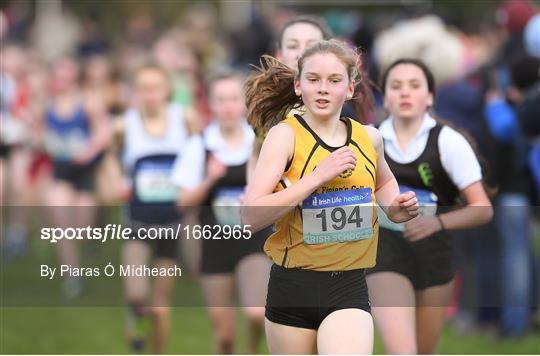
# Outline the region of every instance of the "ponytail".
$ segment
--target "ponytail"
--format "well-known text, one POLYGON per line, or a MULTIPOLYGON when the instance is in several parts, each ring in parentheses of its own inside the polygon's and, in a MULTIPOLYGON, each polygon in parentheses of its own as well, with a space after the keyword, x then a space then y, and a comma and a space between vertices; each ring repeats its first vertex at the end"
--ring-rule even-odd
POLYGON ((373 123, 374 119, 374 111, 375 101, 373 91, 377 86, 370 80, 368 75, 364 70, 360 54, 358 54, 357 68, 358 74, 355 85, 353 97, 349 101, 358 122, 365 124, 373 123))
POLYGON ((296 71, 282 63, 273 57, 268 55, 263 55, 260 61, 260 67, 254 66, 255 70, 249 75, 244 86, 245 90, 248 123, 264 136, 274 126, 284 119, 291 109, 302 107, 303 103, 301 97, 297 96, 294 89, 294 80, 296 76, 296 71))
POLYGON ((315 44, 306 50, 298 60, 298 72, 268 55, 263 55, 260 62, 260 67, 255 67, 254 71, 248 78, 245 84, 246 105, 248 112, 248 122, 260 133, 264 135, 274 126, 284 119, 291 110, 303 107, 302 97, 295 94, 294 82, 302 72, 305 60, 318 53, 333 53, 345 66, 350 80, 356 82, 351 103, 360 122, 367 124, 373 115, 374 101, 369 79, 364 73, 360 54, 345 43, 336 40, 322 41, 315 44))

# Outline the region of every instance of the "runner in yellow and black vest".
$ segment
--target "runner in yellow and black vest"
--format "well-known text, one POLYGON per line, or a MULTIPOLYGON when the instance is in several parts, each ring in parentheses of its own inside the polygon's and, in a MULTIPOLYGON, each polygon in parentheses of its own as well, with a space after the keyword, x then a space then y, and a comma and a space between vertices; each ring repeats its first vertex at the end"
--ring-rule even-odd
POLYGON ((298 61, 298 73, 271 57, 263 56, 262 65, 246 82, 246 103, 254 126, 268 133, 263 144, 260 157, 248 186, 242 212, 243 222, 255 231, 275 223, 276 231, 265 243, 265 251, 274 263, 271 270, 265 312, 267 341, 271 353, 348 353, 352 354, 371 353, 373 346, 373 328, 364 269, 375 264, 378 229, 375 202, 381 203, 392 222, 406 221, 417 215, 418 207, 414 193, 408 192, 400 195, 397 183, 384 159, 382 137, 375 128, 364 126, 341 115, 344 102, 365 93, 366 83, 359 78, 358 55, 336 40, 319 42, 305 51, 298 61), (305 107, 305 113, 290 115, 291 109, 305 107))
MULTIPOLYGON (((347 125, 347 139, 346 144, 359 158, 356 169, 346 172, 330 182, 320 187, 298 207, 276 222, 276 233, 269 238, 265 245, 265 251, 276 264, 288 268, 300 268, 321 271, 349 270, 370 267, 375 264, 378 230, 377 215, 375 209, 375 178, 377 155, 364 126, 350 119, 342 117, 341 120, 347 125)), ((307 173, 311 173, 320 162, 338 148, 329 146, 311 129, 300 115, 296 114, 288 117, 283 121, 294 129, 296 139, 293 158, 275 190, 279 191, 301 179, 307 173)))

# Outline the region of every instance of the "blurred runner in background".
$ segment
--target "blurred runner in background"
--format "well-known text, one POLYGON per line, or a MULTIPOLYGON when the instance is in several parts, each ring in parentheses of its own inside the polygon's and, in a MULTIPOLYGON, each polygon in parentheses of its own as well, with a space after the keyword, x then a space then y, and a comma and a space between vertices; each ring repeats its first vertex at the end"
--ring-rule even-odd
MULTIPOLYGON (((181 219, 175 205, 177 191, 170 179, 173 162, 181 153, 191 130, 184 116, 183 107, 170 103, 170 78, 163 68, 153 64, 148 64, 140 67, 134 74, 134 104, 116 123, 116 131, 122 143, 123 165, 131 185, 131 197, 127 206, 127 219, 133 231, 132 239, 124 243, 122 251, 122 265, 147 266, 151 260, 155 267, 173 267, 178 263, 179 251, 179 241, 170 236, 159 239, 139 239, 138 232, 150 227, 176 226, 181 219)), ((146 345, 148 333, 152 333, 152 352, 161 353, 165 352, 166 342, 170 329, 170 300, 175 277, 167 276, 155 277, 152 281, 146 277, 128 276, 125 280, 125 288, 126 298, 129 304, 129 313, 126 333, 132 352, 142 352, 146 345)))
MULTIPOLYGON (((109 123, 108 114, 104 106, 85 95, 80 84, 80 66, 78 61, 71 57, 64 57, 54 63, 50 74, 49 101, 45 110, 44 121, 46 125, 44 143, 47 151, 53 162, 54 181, 47 193, 47 205, 55 207, 50 210, 54 225, 61 228, 94 226, 97 209, 94 193, 96 169, 105 150, 112 141, 112 127, 109 123)), ((80 241, 62 239, 57 245, 60 263, 76 267, 80 266, 80 241)), ((82 292, 82 277, 68 277, 63 285, 66 298, 76 298, 82 292)))
MULTIPOLYGON (((206 128, 201 135, 193 136, 188 142, 184 154, 178 160, 173 173, 173 180, 180 188, 179 205, 186 208, 200 206, 199 226, 214 229, 216 225, 232 228, 240 227, 240 200, 246 184, 246 169, 253 145, 254 133, 245 118, 245 103, 242 85, 244 80, 239 74, 223 71, 209 80, 210 106, 216 121, 206 128)), ((235 353, 235 290, 238 289, 239 303, 247 319, 247 353, 253 354, 257 352, 264 326, 264 305, 269 273, 270 263, 263 251, 263 243, 271 231, 268 229, 245 239, 202 240, 202 258, 200 262, 201 284, 214 330, 214 352, 221 354, 235 353)))

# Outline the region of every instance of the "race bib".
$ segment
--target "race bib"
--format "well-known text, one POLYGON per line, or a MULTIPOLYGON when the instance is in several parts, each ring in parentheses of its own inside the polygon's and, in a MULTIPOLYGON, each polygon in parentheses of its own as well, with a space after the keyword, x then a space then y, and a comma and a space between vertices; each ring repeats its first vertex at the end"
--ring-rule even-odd
POLYGON ((9 114, 1 112, 0 120, 0 137, 3 143, 9 145, 24 143, 28 138, 28 131, 22 121, 15 118, 9 114))
POLYGON ((212 202, 212 207, 217 223, 223 226, 227 225, 232 226, 241 225, 240 210, 241 203, 240 198, 244 191, 244 189, 239 187, 232 187, 230 188, 224 188, 218 189, 212 202))
POLYGON ((319 244, 354 241, 372 238, 373 234, 373 226, 372 222, 373 212, 372 190, 369 188, 365 188, 318 194, 313 194, 303 201, 302 206, 303 230, 303 239, 306 244, 319 244))
MULTIPOLYGON (((404 186, 400 186, 400 193, 404 193, 408 191, 414 191, 419 205, 420 205, 419 214, 426 216, 435 216, 437 212, 437 207, 438 197, 434 193, 427 190, 420 189, 416 188, 412 188, 402 185, 404 186)), ((403 232, 405 229, 405 223, 396 223, 391 221, 380 207, 377 208, 378 215, 379 225, 384 228, 395 231, 399 231, 403 232)))
POLYGON ((50 156, 54 159, 60 161, 70 161, 78 153, 82 151, 87 144, 88 140, 88 135, 85 134, 83 130, 75 129, 63 134, 50 130, 47 133, 45 139, 45 147, 50 156))
POLYGON ((144 203, 163 203, 176 201, 177 195, 177 189, 171 181, 170 177, 172 165, 172 163, 166 162, 142 162, 135 176, 135 191, 139 200, 144 203))

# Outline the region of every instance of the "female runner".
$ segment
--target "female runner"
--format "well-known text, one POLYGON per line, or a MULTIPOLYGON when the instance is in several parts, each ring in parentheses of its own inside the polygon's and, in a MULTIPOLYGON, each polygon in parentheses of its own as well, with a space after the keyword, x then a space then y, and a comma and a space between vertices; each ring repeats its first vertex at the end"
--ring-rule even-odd
POLYGON ((434 76, 422 62, 412 59, 399 59, 388 67, 382 77, 384 104, 391 116, 378 127, 385 144, 384 155, 402 190, 414 190, 421 207, 421 215, 405 224, 393 224, 380 216, 380 233, 376 267, 368 272, 369 297, 373 302, 372 312, 387 352, 391 354, 410 353, 414 354, 435 353, 452 289, 452 281, 454 274, 452 267, 452 240, 448 230, 470 228, 488 222, 492 216, 491 204, 483 187, 481 169, 474 151, 463 135, 430 115, 429 110, 433 103, 435 92, 434 76), (461 195, 468 205, 458 209, 449 209, 461 195))
POLYGON ((400 195, 396 180, 385 161, 382 138, 376 129, 364 126, 340 115, 344 102, 357 95, 365 84, 358 76, 360 57, 339 41, 319 41, 299 57, 297 72, 270 57, 263 57, 262 67, 248 78, 246 96, 252 124, 263 132, 269 129, 253 177, 248 187, 242 212, 243 222, 256 231, 275 222, 277 231, 265 242, 265 251, 274 263, 271 270, 266 307, 266 335, 271 353, 371 353, 373 346, 373 328, 364 269, 375 265, 378 230, 375 200, 383 207, 392 221, 403 222, 416 216, 418 208, 414 192, 407 192, 400 195), (287 112, 300 105, 305 105, 305 113, 292 115, 280 122, 287 112))

